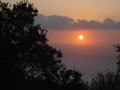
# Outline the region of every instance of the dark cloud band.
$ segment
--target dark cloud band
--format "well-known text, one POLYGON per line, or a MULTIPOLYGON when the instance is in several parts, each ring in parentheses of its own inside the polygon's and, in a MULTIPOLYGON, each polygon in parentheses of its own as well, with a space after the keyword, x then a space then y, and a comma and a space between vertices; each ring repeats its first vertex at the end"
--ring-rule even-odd
POLYGON ((120 22, 117 22, 109 18, 106 19, 102 22, 97 21, 93 20, 89 21, 85 20, 79 20, 79 18, 76 22, 74 19, 67 17, 55 15, 49 16, 45 16, 41 14, 39 14, 36 18, 35 22, 36 24, 40 24, 47 29, 120 29, 120 22))

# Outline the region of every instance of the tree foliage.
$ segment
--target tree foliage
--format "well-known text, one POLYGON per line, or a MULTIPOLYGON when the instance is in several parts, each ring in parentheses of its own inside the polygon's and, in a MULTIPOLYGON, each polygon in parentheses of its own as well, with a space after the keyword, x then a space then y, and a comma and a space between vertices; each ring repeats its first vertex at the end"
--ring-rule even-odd
POLYGON ((106 73, 102 73, 102 72, 97 74, 95 78, 94 77, 91 83, 90 88, 92 90, 120 90, 120 45, 118 44, 113 46, 115 47, 117 53, 118 53, 117 59, 118 57, 117 67, 117 71, 116 72, 108 71, 106 73))
POLYGON ((118 70, 117 70, 120 75, 120 45, 118 44, 113 46, 115 47, 117 54, 118 52, 118 57, 117 55, 118 60, 117 64, 118 68, 118 70))
POLYGON ((93 79, 91 85, 91 90, 120 90, 120 76, 110 71, 105 72, 107 73, 101 73, 103 72, 96 74, 98 75, 94 78, 93 79))
POLYGON ((43 29, 42 29, 40 25, 34 25, 34 17, 37 16, 38 10, 34 8, 33 4, 30 4, 30 3, 26 1, 22 1, 12 5, 8 4, 10 3, 5 3, 0 1, 0 78, 2 82, 2 88, 5 90, 9 87, 9 89, 16 90, 45 90, 61 90, 65 89, 65 90, 69 89, 71 90, 75 89, 78 90, 82 89, 83 90, 87 89, 86 85, 81 79, 82 74, 79 71, 67 69, 62 63, 61 60, 62 55, 61 51, 48 44, 48 39, 46 38, 47 32, 47 30, 43 29))

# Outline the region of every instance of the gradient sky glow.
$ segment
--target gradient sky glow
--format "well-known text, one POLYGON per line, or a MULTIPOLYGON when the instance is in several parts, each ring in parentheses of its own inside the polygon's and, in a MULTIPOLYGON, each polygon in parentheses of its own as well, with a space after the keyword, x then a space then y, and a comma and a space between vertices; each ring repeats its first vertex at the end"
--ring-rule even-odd
POLYGON ((117 59, 116 60, 117 53, 116 55, 115 49, 113 45, 119 43, 120 43, 120 30, 60 30, 56 31, 52 30, 49 30, 48 37, 50 41, 48 42, 59 49, 63 52, 63 59, 62 59, 65 64, 67 64, 68 67, 72 68, 74 67, 79 70, 85 73, 84 77, 85 81, 87 77, 87 80, 89 80, 93 77, 94 77, 97 72, 105 72, 106 70, 110 70, 115 71, 117 59), (81 41, 78 39, 78 35, 79 35, 82 34, 84 35, 84 39, 85 40, 81 41))
MULTIPOLYGON (((71 17, 77 19, 77 18, 91 20, 91 19, 102 20, 107 17, 109 16, 109 17, 114 19, 117 20, 119 19, 120 21, 120 14, 119 10, 120 0, 38 0, 41 2, 40 6, 38 5, 40 8, 44 8, 39 10, 44 13, 46 15, 51 15, 55 14, 71 17)), ((37 0, 35 0, 37 1, 39 1, 37 0)))
MULTIPOLYGON (((105 18, 109 18, 108 17, 113 19, 117 21, 120 21, 120 14, 119 10, 120 4, 120 0, 27 0, 29 1, 35 4, 33 5, 38 8, 40 13, 48 16, 51 15, 58 15, 65 16, 76 19, 80 19, 95 20, 103 21, 105 18)), ((4 1, 11 2, 11 3, 19 1, 22 1, 20 0, 1 0, 4 1)))

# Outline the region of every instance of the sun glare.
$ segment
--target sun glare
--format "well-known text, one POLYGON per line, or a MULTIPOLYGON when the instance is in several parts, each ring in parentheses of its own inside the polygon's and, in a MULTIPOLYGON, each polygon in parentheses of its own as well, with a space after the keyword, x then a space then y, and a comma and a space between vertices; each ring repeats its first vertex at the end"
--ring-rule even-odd
POLYGON ((84 37, 83 35, 79 35, 78 37, 81 41, 82 39, 83 41, 84 37))

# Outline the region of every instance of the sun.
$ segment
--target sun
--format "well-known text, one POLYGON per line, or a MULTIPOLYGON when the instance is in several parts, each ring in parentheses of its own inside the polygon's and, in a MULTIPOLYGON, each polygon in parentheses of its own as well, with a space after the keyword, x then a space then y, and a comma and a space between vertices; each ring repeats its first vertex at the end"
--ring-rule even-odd
POLYGON ((81 41, 82 39, 83 41, 84 37, 83 35, 79 35, 78 37, 81 41))

